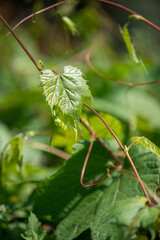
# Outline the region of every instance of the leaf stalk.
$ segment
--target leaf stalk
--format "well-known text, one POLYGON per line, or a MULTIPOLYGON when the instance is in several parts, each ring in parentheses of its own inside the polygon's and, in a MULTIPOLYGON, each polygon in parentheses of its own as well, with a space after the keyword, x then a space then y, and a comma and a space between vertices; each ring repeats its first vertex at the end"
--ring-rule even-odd
POLYGON ((38 71, 42 71, 43 70, 42 67, 39 66, 37 62, 28 50, 24 45, 17 35, 14 31, 9 25, 4 18, 0 15, 0 18, 2 21, 12 34, 23 49, 29 57, 34 64, 38 70, 38 71))

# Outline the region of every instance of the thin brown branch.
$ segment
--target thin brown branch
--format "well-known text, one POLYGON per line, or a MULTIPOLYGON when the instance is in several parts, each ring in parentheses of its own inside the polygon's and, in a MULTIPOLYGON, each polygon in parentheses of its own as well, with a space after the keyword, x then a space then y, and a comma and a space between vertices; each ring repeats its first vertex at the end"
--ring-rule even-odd
POLYGON ((88 105, 85 103, 82 104, 84 105, 88 108, 102 121, 106 126, 117 142, 122 150, 124 151, 124 147, 116 135, 110 127, 100 115, 93 109, 88 105))
POLYGON ((93 186, 98 184, 102 182, 107 178, 111 175, 110 174, 116 169, 115 167, 110 173, 108 172, 103 176, 95 180, 87 182, 88 183, 83 183, 83 180, 86 168, 88 161, 93 145, 95 137, 96 136, 92 135, 92 139, 90 144, 89 147, 85 160, 83 166, 82 170, 81 175, 80 181, 82 186, 85 187, 93 186))
POLYGON ((146 190, 142 181, 136 168, 128 152, 128 148, 127 150, 126 148, 125 153, 132 167, 139 182, 144 193, 148 200, 150 206, 153 206, 151 201, 146 190))
POLYGON ((154 84, 159 83, 160 83, 160 80, 158 80, 150 82, 135 83, 120 81, 122 80, 118 80, 108 77, 110 76, 105 75, 97 70, 92 64, 90 60, 90 55, 89 51, 86 55, 86 62, 90 69, 95 73, 102 78, 107 79, 105 80, 110 80, 122 85, 126 85, 130 87, 129 88, 128 91, 134 87, 139 86, 145 86, 154 84))
POLYGON ((81 175, 80 181, 83 187, 87 187, 96 185, 102 182, 107 178, 109 177, 109 175, 116 169, 114 169, 109 173, 105 174, 105 175, 95 180, 87 182, 88 183, 83 183, 84 174, 86 169, 87 164, 91 151, 91 150, 93 146, 94 139, 98 139, 96 140, 99 141, 99 142, 109 153, 117 162, 118 165, 116 166, 121 166, 123 165, 120 159, 115 155, 114 154, 104 143, 96 134, 92 129, 92 128, 88 126, 82 118, 79 118, 80 121, 83 125, 89 132, 92 135, 92 139, 86 156, 83 166, 82 170, 81 175))
POLYGON ((87 153, 83 166, 81 174, 80 182, 82 186, 86 187, 87 186, 83 183, 83 179, 87 164, 89 158, 93 145, 94 141, 94 137, 92 135, 92 139, 87 153))
POLYGON ((42 71, 42 69, 38 64, 37 62, 28 50, 24 45, 16 34, 13 30, 1 15, 0 14, 0 18, 2 21, 12 34, 23 49, 29 57, 39 71, 42 71))
MULTIPOLYGON (((71 0, 64 0, 66 1, 62 1, 52 5, 36 12, 30 15, 23 19, 16 25, 12 28, 14 30, 23 23, 27 20, 31 18, 32 18, 37 15, 53 8, 57 6, 61 5, 70 1, 71 0)), ((10 34, 10 32, 9 32, 2 38, 4 38, 10 34)))
POLYGON ((115 81, 115 82, 120 84, 129 86, 133 86, 133 83, 123 82, 125 81, 118 80, 111 78, 110 77, 105 75, 102 73, 101 73, 96 69, 95 69, 91 63, 90 59, 90 55, 89 51, 86 55, 86 62, 90 69, 94 72, 99 76, 107 80, 115 81))
POLYGON ((112 152, 108 146, 106 146, 106 145, 103 141, 103 140, 99 138, 95 132, 91 129, 92 128, 88 126, 85 121, 81 118, 79 118, 80 121, 83 125, 89 132, 93 137, 94 135, 97 140, 105 149, 116 161, 118 165, 123 165, 120 159, 112 152))
POLYGON ((57 148, 49 146, 48 145, 37 142, 31 141, 25 141, 26 145, 32 148, 47 152, 55 155, 59 157, 64 160, 68 160, 69 159, 71 155, 57 148))

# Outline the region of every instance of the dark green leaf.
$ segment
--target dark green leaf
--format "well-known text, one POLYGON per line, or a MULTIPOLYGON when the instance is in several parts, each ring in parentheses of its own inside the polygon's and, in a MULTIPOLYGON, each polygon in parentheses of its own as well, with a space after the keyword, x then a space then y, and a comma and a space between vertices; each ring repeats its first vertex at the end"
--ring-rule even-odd
MULTIPOLYGON (((76 149, 72 157, 68 160, 66 162, 60 169, 57 173, 44 181, 40 184, 36 193, 34 211, 40 216, 51 215, 55 220, 60 218, 66 215, 69 210, 87 194, 90 188, 83 188, 80 183, 80 177, 82 168, 89 146, 89 142, 80 142, 75 145, 76 149)), ((102 146, 97 142, 95 142, 92 149, 87 166, 84 182, 88 181, 106 173, 106 167, 107 161, 111 160, 110 156, 102 146)), ((108 142, 110 148, 110 142, 108 142)))
MULTIPOLYGON (((140 210, 145 206, 146 198, 143 197, 144 195, 139 183, 131 178, 129 177, 133 175, 129 162, 127 161, 124 167, 129 174, 122 175, 115 171, 108 179, 98 186, 90 188, 85 190, 80 186, 79 181, 82 164, 82 155, 84 159, 87 150, 82 143, 77 145, 78 148, 73 157, 69 159, 64 167, 55 175, 41 184, 38 191, 35 200, 35 211, 41 216, 50 214, 54 217, 62 217, 66 216, 58 226, 56 231, 57 239, 61 240, 65 239, 69 240, 73 239, 90 227, 92 239, 101 240, 105 240, 110 237, 110 238, 115 240, 122 239, 128 239, 130 235, 133 237, 137 229, 137 225, 132 229, 130 231, 130 226, 140 210)), ((131 156, 143 181, 151 188, 155 191, 155 185, 159 178, 159 171, 160 163, 158 158, 153 154, 145 151, 145 149, 139 146, 133 146, 130 151, 131 156)), ((95 143, 90 160, 94 161, 93 165, 88 164, 86 175, 91 177, 95 174, 103 171, 103 166, 99 165, 106 162, 108 158, 104 150, 95 143)))

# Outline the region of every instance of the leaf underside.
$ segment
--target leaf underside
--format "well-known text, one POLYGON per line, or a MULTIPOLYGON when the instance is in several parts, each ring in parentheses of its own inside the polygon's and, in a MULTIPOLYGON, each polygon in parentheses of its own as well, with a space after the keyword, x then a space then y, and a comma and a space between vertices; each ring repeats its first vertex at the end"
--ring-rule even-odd
POLYGON ((49 69, 42 71, 41 80, 44 90, 44 94, 49 105, 51 109, 52 115, 54 118, 55 122, 63 128, 66 129, 70 126, 76 131, 79 124, 79 119, 82 109, 82 105, 84 101, 88 99, 92 99, 91 93, 88 87, 84 78, 83 74, 80 69, 70 66, 64 66, 64 74, 58 74, 49 69))

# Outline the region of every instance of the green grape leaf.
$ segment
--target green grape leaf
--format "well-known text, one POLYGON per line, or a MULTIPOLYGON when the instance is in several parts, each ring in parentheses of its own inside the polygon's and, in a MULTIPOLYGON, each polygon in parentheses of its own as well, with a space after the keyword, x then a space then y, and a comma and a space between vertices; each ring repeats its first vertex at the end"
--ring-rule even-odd
MULTIPOLYGON (((109 238, 114 240, 129 239, 129 236, 135 236, 137 229, 142 222, 144 223, 144 218, 139 218, 138 212, 145 207, 146 199, 140 186, 139 182, 135 180, 132 169, 127 160, 124 163, 124 168, 121 174, 116 170, 102 183, 94 187, 84 188, 80 185, 80 176, 84 159, 88 150, 89 142, 80 142, 76 144, 76 150, 70 159, 59 169, 57 173, 39 184, 35 197, 34 211, 39 217, 49 216, 59 223, 55 230, 56 240, 70 240, 74 239, 83 232, 89 228, 91 231, 92 240, 105 240, 109 238), (134 220, 138 217, 137 223, 133 227, 134 220)), ((133 146, 130 150, 130 155, 142 179, 147 185, 147 189, 153 189, 154 193, 160 177, 159 169, 160 162, 156 155, 148 151, 139 145, 137 146, 133 146)), ((111 158, 99 143, 95 142, 93 146, 87 167, 84 182, 94 179, 101 176, 105 173, 105 167, 107 163, 111 158)), ((146 228, 152 222, 146 219, 146 228)), ((149 212, 149 216, 153 216, 153 213, 149 212)), ((154 219, 159 215, 154 214, 154 219)))
POLYGON ((136 143, 136 145, 140 144, 149 151, 150 151, 155 154, 156 154, 159 159, 160 159, 160 148, 159 148, 152 142, 147 138, 145 137, 133 137, 129 140, 131 140, 136 143))
MULTIPOLYGON (((129 176, 123 175, 117 175, 113 173, 113 182, 108 185, 104 182, 101 186, 97 188, 86 196, 77 204, 75 208, 71 210, 67 217, 60 222, 56 229, 55 234, 57 236, 56 240, 71 240, 75 238, 87 229, 91 229, 92 240, 100 240, 113 239, 111 240, 131 239, 136 236, 137 228, 142 225, 145 228, 150 229, 152 223, 157 219, 160 212, 159 208, 153 208, 157 210, 150 211, 150 208, 146 207, 146 203, 147 199, 144 197, 138 182, 130 179, 129 176)), ((159 174, 158 169, 160 165, 159 161, 156 156, 151 153, 147 153, 141 146, 133 146, 130 154, 142 178, 148 184, 154 181, 156 177, 159 178, 159 174)), ((130 170, 128 163, 124 166, 130 170)))
MULTIPOLYGON (((128 227, 124 228, 124 226, 129 226, 136 215, 140 209, 144 207, 146 200, 145 198, 139 196, 126 199, 127 200, 122 200, 116 203, 113 203, 113 200, 108 197, 108 201, 103 204, 107 203, 107 207, 101 205, 99 210, 99 203, 101 204, 104 199, 105 194, 102 191, 98 190, 96 192, 92 193, 85 197, 71 213, 60 223, 55 232, 56 236, 57 236, 57 240, 69 240, 73 239, 79 235, 80 233, 84 231, 90 227, 91 229, 92 239, 99 240, 104 240, 108 238, 106 237, 112 236, 111 240, 112 239, 127 239, 124 237, 124 233, 127 228, 128 227), (104 218, 104 223, 101 222, 101 226, 99 226, 100 217, 104 218), (117 225, 117 229, 113 227, 117 225), (101 230, 98 228, 101 227, 101 230)), ((113 184, 111 189, 105 191, 113 197, 113 191, 115 191, 115 184, 113 184)))
POLYGON ((25 240, 42 240, 44 239, 46 235, 46 231, 42 230, 41 228, 41 224, 36 216, 36 215, 31 212, 30 216, 28 218, 28 223, 26 227, 26 229, 23 235, 22 233, 21 235, 25 240))
POLYGON ((121 33, 127 49, 129 54, 131 58, 136 64, 140 64, 146 72, 146 69, 143 62, 141 58, 137 56, 136 52, 133 45, 131 41, 131 38, 127 27, 128 25, 127 23, 123 28, 123 29, 120 28, 121 33))
MULTIPOLYGON (((58 172, 40 183, 37 189, 35 196, 34 212, 39 216, 52 215, 54 219, 58 219, 65 215, 84 195, 86 195, 90 188, 83 188, 80 183, 80 177, 82 169, 83 163, 85 159, 89 146, 90 142, 88 141, 79 141, 74 147, 75 150, 71 158, 65 162, 65 164, 57 171, 58 172)), ((109 153, 107 153, 101 145, 95 140, 88 162, 84 178, 84 182, 91 180, 103 175, 106 173, 106 167, 107 161, 110 161, 112 159, 109 153)))
POLYGON ((50 70, 46 70, 42 71, 41 80, 44 90, 44 94, 49 105, 51 109, 52 114, 55 118, 55 122, 59 125, 64 129, 66 129, 70 126, 76 131, 79 124, 79 119, 82 109, 82 105, 85 100, 92 99, 91 93, 88 87, 84 78, 83 74, 80 69, 70 66, 64 66, 64 74, 58 74, 50 70))
POLYGON ((121 30, 122 36, 128 51, 132 59, 135 63, 140 63, 140 61, 136 54, 134 47, 131 42, 131 38, 127 27, 127 23, 123 28, 124 29, 119 29, 121 30))
POLYGON ((7 165, 8 163, 12 165, 13 164, 14 164, 21 169, 23 158, 23 138, 18 136, 17 136, 12 139, 11 140, 6 146, 3 152, 2 157, 2 158, 7 165))
POLYGON ((69 17, 65 16, 64 17, 63 15, 62 20, 67 29, 70 31, 73 36, 77 35, 78 33, 78 31, 75 24, 69 17))

